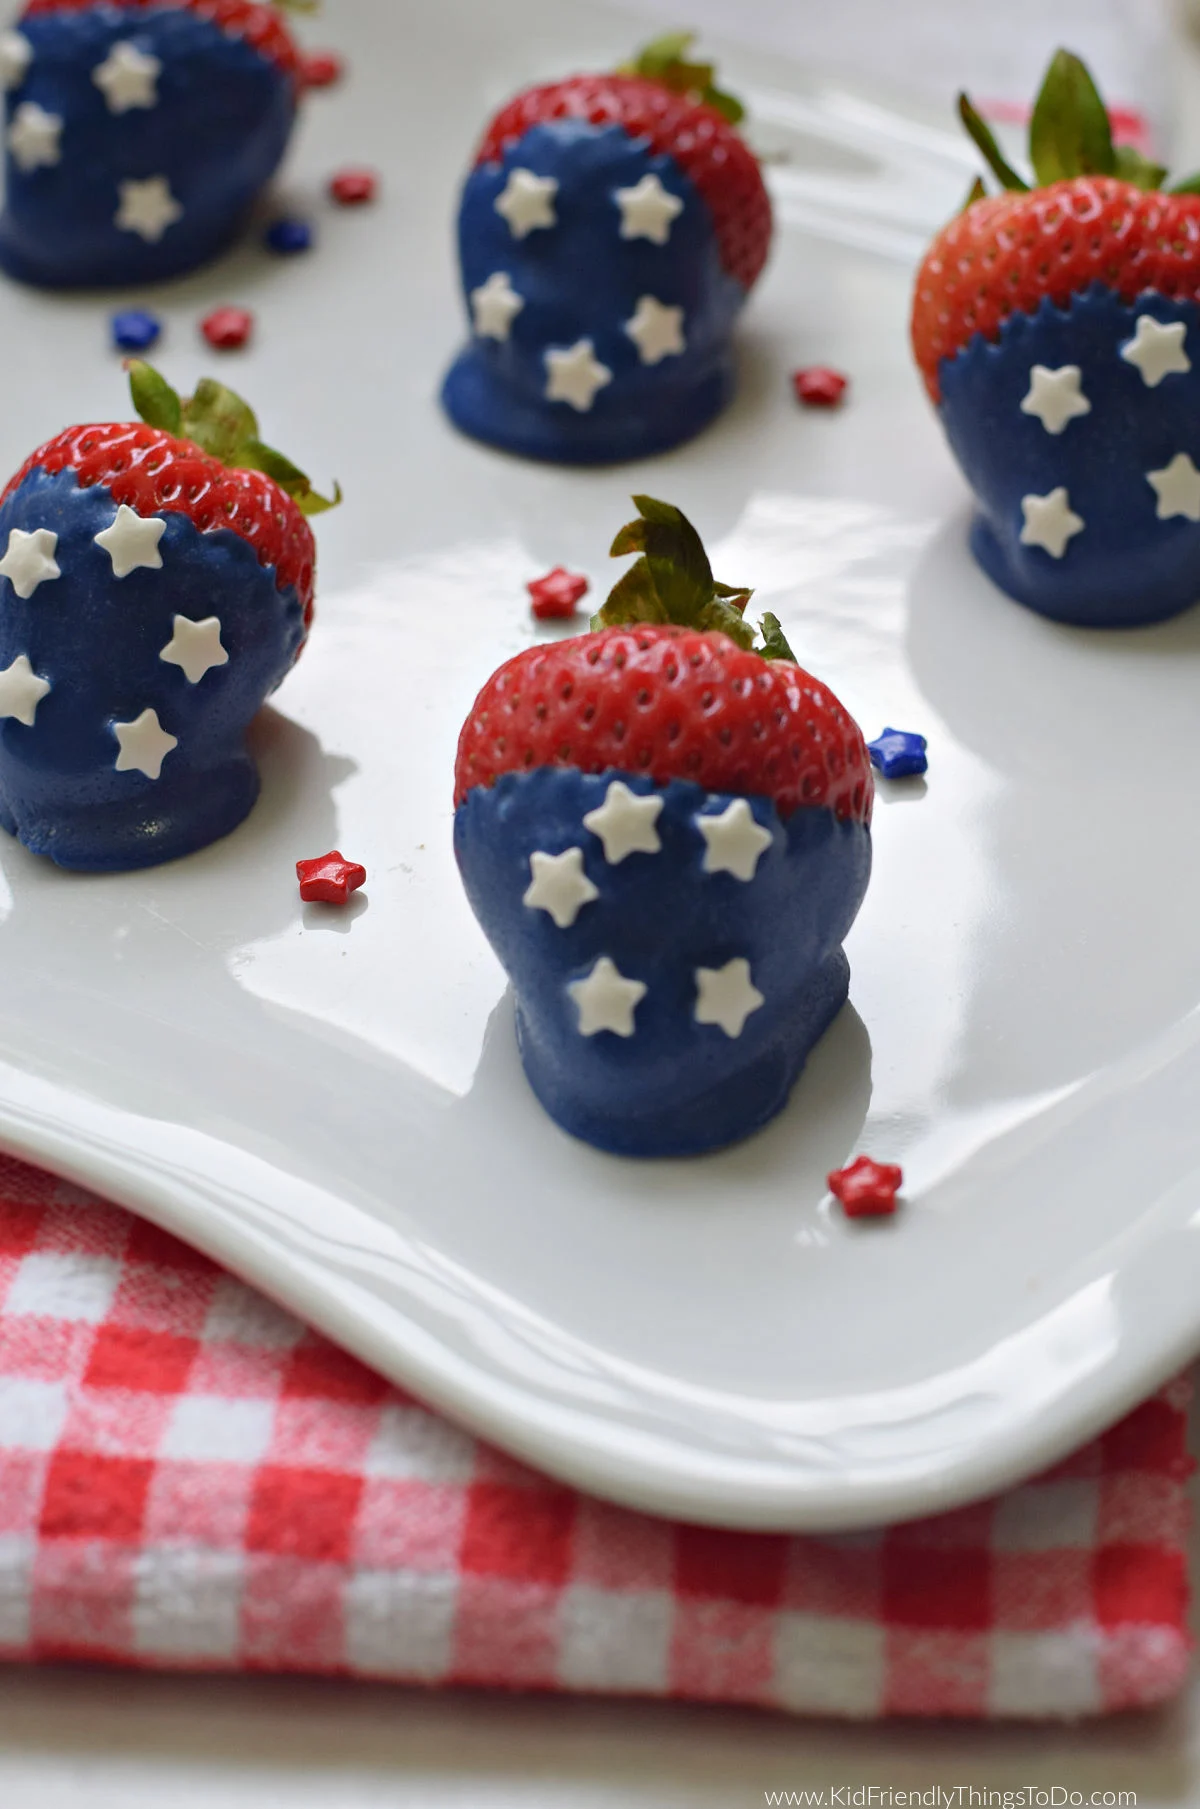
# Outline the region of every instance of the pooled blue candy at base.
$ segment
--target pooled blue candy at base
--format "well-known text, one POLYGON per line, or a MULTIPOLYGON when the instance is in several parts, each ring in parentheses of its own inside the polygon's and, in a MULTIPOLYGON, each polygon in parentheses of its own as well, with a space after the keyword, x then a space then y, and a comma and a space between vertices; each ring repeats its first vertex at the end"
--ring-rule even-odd
POLYGON ((719 814, 734 800, 679 779, 659 788, 645 778, 614 770, 594 777, 573 769, 537 768, 470 791, 456 812, 453 842, 468 899, 514 987, 519 1048, 526 1075, 543 1106, 566 1131, 602 1149, 627 1156, 678 1156, 719 1148, 758 1130, 782 1109, 805 1061, 847 998, 849 970, 841 945, 865 894, 871 863, 870 830, 822 808, 802 809, 783 821, 766 797, 745 800, 756 822, 773 836, 748 883, 727 871, 705 873, 706 842, 694 818, 719 814), (581 818, 604 803, 610 783, 619 779, 636 794, 663 798, 656 825, 662 851, 633 853, 613 865, 581 818), (648 988, 633 1011, 634 1035, 581 1034, 579 1009, 567 987, 588 975, 603 956, 648 988), (562 929, 546 911, 525 905, 533 851, 556 854, 574 846, 583 850, 583 871, 599 893, 562 929), (738 957, 748 962, 751 982, 763 998, 736 1036, 695 1018, 698 967, 717 971, 738 957))

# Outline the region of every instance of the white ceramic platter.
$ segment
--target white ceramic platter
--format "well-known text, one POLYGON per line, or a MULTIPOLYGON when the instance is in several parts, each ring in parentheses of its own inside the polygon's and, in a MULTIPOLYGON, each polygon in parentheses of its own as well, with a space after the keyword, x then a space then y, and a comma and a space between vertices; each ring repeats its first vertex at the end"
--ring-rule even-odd
MULTIPOLYGON (((992 592, 964 554, 965 498, 906 357, 911 257, 964 188, 970 155, 928 124, 745 56, 726 64, 753 102, 780 200, 781 242, 745 325, 742 394, 727 419, 679 455, 598 475, 525 466, 459 440, 438 416, 435 385, 460 331, 449 223, 462 166, 490 107, 533 75, 611 63, 643 29, 627 16, 533 0, 396 8, 392 0, 342 0, 325 24, 354 66, 350 85, 312 100, 289 197, 317 218, 322 242, 309 258, 280 264, 253 248, 150 299, 170 323, 159 361, 183 388, 206 367, 194 322, 216 300, 248 302, 260 315, 256 348, 220 368, 257 403, 268 436, 348 500, 323 521, 319 628, 261 729, 264 799, 239 833, 188 862, 125 877, 71 877, 4 842, 0 970, 0 1137, 7 1146, 146 1214, 219 1258, 453 1417, 570 1482, 642 1508, 749 1528, 841 1528, 929 1511, 1000 1486, 1056 1457, 1171 1373, 1200 1344, 1200 860, 1194 763, 1200 620, 1109 638, 1051 628, 992 592), (929 736, 929 782, 880 787, 873 887, 851 939, 852 1001, 820 1047, 783 1117, 746 1146, 698 1162, 624 1163, 569 1141, 537 1108, 517 1064, 504 980, 461 896, 450 847, 452 758, 459 723, 484 676, 533 636, 523 582, 561 561, 607 586, 605 548, 641 488, 679 502, 707 536, 719 576, 749 584, 873 735, 885 722, 929 736), (904 1164, 906 1205, 895 1222, 851 1225, 829 1205, 823 1176, 860 1149, 904 1164), (342 914, 298 903, 293 862, 335 845, 370 868, 368 893, 342 914), (794 406, 789 369, 819 359, 852 372, 853 401, 832 417, 794 406), (347 160, 377 163, 386 183, 377 209, 338 213, 321 199, 324 177, 347 160)), ((123 379, 105 344, 110 297, 38 297, 0 290, 5 369, 0 464, 6 470, 65 422, 123 413, 123 379)))

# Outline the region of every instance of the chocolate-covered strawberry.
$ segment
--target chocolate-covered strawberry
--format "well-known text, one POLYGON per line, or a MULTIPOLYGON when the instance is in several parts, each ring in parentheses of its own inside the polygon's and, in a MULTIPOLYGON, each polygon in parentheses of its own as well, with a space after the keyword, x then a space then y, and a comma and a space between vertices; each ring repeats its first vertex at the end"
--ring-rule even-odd
POLYGON ((728 401, 735 385, 730 343, 734 323, 768 256, 772 213, 757 161, 736 128, 741 104, 714 87, 712 67, 689 60, 690 34, 676 34, 650 45, 632 65, 617 72, 578 76, 525 91, 503 108, 487 129, 463 192, 459 217, 459 254, 473 337, 447 376, 442 399, 455 424, 483 440, 531 456, 574 464, 635 457, 676 444, 699 431, 728 401))
POLYGON ((315 545, 306 516, 329 506, 291 462, 261 442, 254 414, 238 396, 209 379, 184 401, 146 364, 131 364, 133 398, 143 420, 70 427, 33 453, 0 496, 0 825, 33 849, 72 869, 115 870, 147 866, 191 852, 236 828, 254 803, 260 781, 244 739, 251 719, 291 666, 303 645, 312 612, 315 545))
POLYGON ((750 593, 716 584, 698 535, 678 509, 639 495, 640 518, 619 533, 612 551, 642 555, 617 584, 589 634, 528 649, 501 666, 482 689, 460 733, 455 774, 455 849, 470 902, 514 985, 520 1054, 534 1091, 563 1128, 606 1150, 641 1155, 692 1153, 720 1146, 752 1132, 779 1111, 810 1050, 847 998, 848 968, 841 945, 862 901, 870 870, 871 771, 861 733, 831 693, 795 663, 774 617, 764 616, 762 645, 742 614, 750 593))
POLYGON ((1155 622, 1187 608, 1200 591, 1200 180, 1163 191, 1165 171, 1128 146, 1114 144, 1108 115, 1083 63, 1061 50, 1050 65, 1029 128, 1032 187, 1010 166, 965 95, 959 111, 1005 192, 988 196, 978 182, 963 212, 938 234, 918 274, 912 317, 913 346, 925 385, 979 502, 971 543, 982 567, 1010 594, 1043 614, 1078 625, 1117 626, 1155 622))
POLYGON ((300 82, 300 59, 277 6, 256 0, 28 0, 14 28, 0 35, 0 84, 6 92, 6 202, 0 221, 0 267, 21 280, 57 287, 142 283, 179 274, 213 257, 233 238, 282 158, 294 121, 300 82))

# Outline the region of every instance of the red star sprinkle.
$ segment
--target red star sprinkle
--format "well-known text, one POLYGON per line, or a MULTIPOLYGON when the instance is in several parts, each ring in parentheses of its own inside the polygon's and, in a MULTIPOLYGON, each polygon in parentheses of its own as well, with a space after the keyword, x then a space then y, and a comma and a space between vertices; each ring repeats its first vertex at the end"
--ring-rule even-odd
POLYGON ((878 1163, 862 1154, 845 1168, 828 1173, 827 1184, 831 1192, 841 1203, 848 1218, 892 1215, 896 1209, 896 1194, 904 1179, 899 1165, 878 1163))
POLYGON ((319 51, 302 58, 301 71, 303 85, 308 88, 325 88, 337 83, 344 72, 343 60, 334 52, 319 51))
POLYGON ((337 172, 332 178, 329 185, 330 193, 334 200, 345 206, 362 204, 374 200, 377 191, 378 177, 373 170, 354 167, 337 172))
POLYGON ((538 620, 570 618, 574 613, 579 600, 589 591, 589 581, 584 575, 568 573, 562 566, 527 584, 532 601, 532 613, 538 620))
POLYGON ((201 321, 201 332, 208 343, 216 349, 238 349, 244 346, 249 338, 254 324, 254 317, 249 311, 232 306, 221 306, 211 313, 201 321))
POLYGON ((815 366, 797 370, 793 374, 792 381, 798 401, 810 406, 833 407, 840 403, 848 386, 848 378, 831 368, 815 366))
POLYGON ((318 901, 343 906, 348 902, 350 894, 366 883, 366 869, 360 864, 346 860, 339 851, 335 850, 314 859, 296 861, 296 868, 301 899, 310 902, 318 901))

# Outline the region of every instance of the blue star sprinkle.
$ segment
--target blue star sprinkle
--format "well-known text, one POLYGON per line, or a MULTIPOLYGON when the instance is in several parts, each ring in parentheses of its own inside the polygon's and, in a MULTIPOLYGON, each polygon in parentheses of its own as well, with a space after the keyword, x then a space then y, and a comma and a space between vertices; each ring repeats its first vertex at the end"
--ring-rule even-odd
POLYGON ((884 778, 893 779, 923 774, 927 771, 926 739, 918 734, 886 727, 875 741, 867 743, 867 750, 872 764, 884 778))
POLYGON ((313 240, 312 227, 305 221, 293 218, 282 218, 275 221, 264 234, 264 241, 268 249, 279 255, 292 255, 310 250, 313 240))
POLYGON ((126 351, 144 351, 152 347, 159 339, 161 332, 161 322, 153 315, 143 310, 125 310, 112 315, 111 326, 113 342, 118 349, 126 351))

